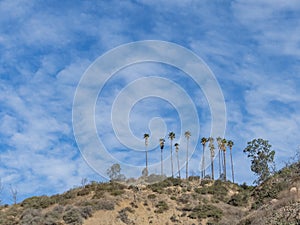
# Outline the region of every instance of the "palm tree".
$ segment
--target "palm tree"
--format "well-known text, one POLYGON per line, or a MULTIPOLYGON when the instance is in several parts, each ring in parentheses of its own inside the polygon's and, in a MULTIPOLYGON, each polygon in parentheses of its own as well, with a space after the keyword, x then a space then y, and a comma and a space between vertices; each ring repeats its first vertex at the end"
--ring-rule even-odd
POLYGON ((146 176, 148 176, 148 144, 149 134, 145 133, 144 136, 145 142, 145 146, 146 160, 146 176))
POLYGON ((221 177, 222 170, 221 167, 222 169, 221 164, 221 153, 222 139, 221 137, 217 137, 216 140, 217 140, 218 148, 218 154, 219 168, 219 177, 221 177))
POLYGON ((189 139, 191 135, 190 131, 186 131, 185 134, 186 140, 187 140, 186 155, 186 179, 188 179, 188 155, 189 157, 188 151, 189 143, 189 139))
POLYGON ((202 180, 205 176, 205 149, 206 143, 208 140, 207 138, 203 137, 201 140, 201 144, 203 145, 203 149, 202 164, 202 180))
POLYGON ((172 177, 174 177, 173 170, 173 165, 172 150, 172 142, 175 137, 175 133, 174 132, 170 132, 168 138, 169 138, 171 143, 170 147, 171 155, 171 167, 172 177))
POLYGON ((227 141, 226 139, 222 139, 222 143, 221 146, 223 153, 223 161, 224 159, 223 164, 224 180, 225 182, 226 180, 226 153, 227 141))
POLYGON ((179 145, 180 144, 176 143, 175 143, 174 147, 175 145, 176 155, 177 159, 178 171, 179 178, 181 178, 180 171, 179 156, 178 158, 179 145))
POLYGON ((232 152, 232 148, 234 144, 235 143, 231 140, 229 140, 227 144, 230 150, 231 165, 232 175, 232 179, 234 184, 234 172, 233 165, 232 152))
POLYGON ((210 137, 209 140, 209 145, 211 156, 211 170, 212 180, 214 180, 214 164, 215 150, 214 152, 215 148, 214 144, 213 141, 214 143, 214 138, 210 137))
POLYGON ((159 142, 160 142, 161 156, 161 176, 163 176, 163 151, 165 139, 161 138, 160 138, 159 142))

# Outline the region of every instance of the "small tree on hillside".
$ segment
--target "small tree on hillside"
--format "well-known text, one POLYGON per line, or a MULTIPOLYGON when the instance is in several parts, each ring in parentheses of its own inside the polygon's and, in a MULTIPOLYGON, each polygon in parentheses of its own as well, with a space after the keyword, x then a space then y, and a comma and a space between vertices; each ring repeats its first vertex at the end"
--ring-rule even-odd
POLYGON ((116 164, 118 163, 114 164, 108 169, 107 170, 107 174, 111 180, 112 181, 124 181, 126 179, 125 175, 121 174, 121 169, 120 164, 116 164))
POLYGON ((10 190, 13 202, 14 205, 18 204, 17 203, 17 199, 18 191, 15 187, 14 189, 12 185, 10 185, 10 190))
POLYGON ((248 154, 247 156, 252 159, 251 160, 251 171, 253 171, 258 177, 258 179, 254 181, 255 183, 259 184, 267 179, 271 174, 271 169, 274 165, 274 159, 275 151, 271 150, 271 146, 268 141, 260 138, 258 139, 254 139, 250 142, 247 143, 248 145, 243 151, 248 154))

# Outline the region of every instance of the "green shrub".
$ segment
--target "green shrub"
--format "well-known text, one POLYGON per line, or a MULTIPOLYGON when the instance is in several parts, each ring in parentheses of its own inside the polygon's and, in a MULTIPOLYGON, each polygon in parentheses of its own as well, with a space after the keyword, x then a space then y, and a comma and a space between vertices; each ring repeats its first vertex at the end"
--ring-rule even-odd
POLYGON ((29 208, 31 209, 26 209, 22 214, 20 218, 20 224, 23 225, 35 225, 42 224, 43 222, 43 220, 42 215, 40 210, 29 208))
POLYGON ((197 188, 194 189, 195 192, 203 195, 207 194, 211 194, 217 200, 224 201, 222 202, 227 202, 228 200, 228 196, 227 198, 228 191, 227 187, 226 187, 228 183, 227 182, 217 181, 219 180, 215 181, 213 185, 207 187, 197 188))
POLYGON ((118 212, 119 214, 117 218, 119 218, 123 223, 127 224, 131 224, 131 222, 128 217, 127 212, 127 210, 125 209, 123 209, 118 212))
POLYGON ((66 224, 75 225, 82 225, 83 223, 83 219, 80 212, 77 208, 71 208, 69 209, 65 212, 63 216, 63 220, 64 220, 66 224))
POLYGON ((182 184, 182 180, 178 178, 170 178, 172 177, 168 178, 160 182, 149 185, 148 184, 148 188, 149 188, 154 192, 161 193, 159 194, 163 193, 165 188, 173 186, 178 186, 182 184))
POLYGON ((171 196, 170 199, 172 200, 176 200, 177 199, 176 196, 171 196))
POLYGON ((45 222, 43 218, 44 217, 38 216, 37 216, 27 221, 21 222, 20 221, 20 225, 38 225, 45 224, 45 222))
POLYGON ((191 212, 193 209, 194 208, 190 205, 185 205, 181 210, 184 212, 191 212))
POLYGON ((131 207, 136 208, 138 208, 138 205, 134 202, 130 202, 131 207))
POLYGON ((199 219, 212 218, 217 221, 220 220, 223 214, 222 210, 212 205, 206 204, 202 204, 197 206, 192 209, 192 213, 189 216, 190 218, 195 219, 199 219))
POLYGON ((264 204, 266 202, 278 197, 279 192, 280 192, 285 189, 288 188, 288 183, 283 181, 278 183, 272 182, 274 183, 271 182, 264 184, 258 188, 255 189, 252 194, 252 197, 254 197, 255 201, 252 207, 253 208, 258 208, 264 204))
POLYGON ((188 181, 199 181, 200 180, 200 176, 189 176, 188 179, 188 181))
POLYGON ((152 184, 151 186, 150 184, 150 189, 154 192, 161 194, 164 192, 164 187, 163 187, 158 184, 152 184))
POLYGON ((120 190, 116 189, 118 190, 113 190, 109 193, 113 196, 118 196, 124 194, 125 191, 124 190, 120 190))
POLYGON ((86 219, 92 216, 93 212, 93 210, 92 206, 86 206, 84 207, 83 207, 79 209, 80 211, 81 216, 85 219, 86 219))
POLYGON ((58 221, 61 220, 62 216, 62 212, 60 213, 54 210, 53 210, 49 212, 48 212, 44 215, 45 221, 46 222, 52 224, 56 224, 54 223, 58 221))
POLYGON ((91 191, 87 188, 85 188, 83 189, 78 191, 77 194, 79 196, 84 196, 89 194, 90 192, 91 191))
POLYGON ((168 210, 169 208, 168 204, 164 201, 159 201, 155 206, 157 209, 153 212, 158 213, 163 213, 163 212, 168 210))
POLYGON ((156 197, 156 195, 154 194, 150 194, 146 197, 149 199, 155 199, 156 197))
POLYGON ((251 191, 255 188, 252 186, 248 186, 244 181, 244 183, 240 185, 240 189, 241 188, 246 191, 251 191))
POLYGON ((238 206, 238 207, 241 206, 247 206, 249 197, 249 192, 245 191, 242 191, 237 194, 234 194, 230 199, 228 202, 229 205, 238 206))
POLYGON ((207 188, 194 188, 194 192, 200 194, 207 194, 208 190, 207 192, 207 188))
POLYGON ((43 196, 37 197, 36 196, 24 200, 21 204, 22 207, 27 208, 32 208, 37 209, 42 208, 46 208, 53 204, 54 204, 54 200, 47 196, 43 196))
POLYGON ((202 181, 201 179, 201 184, 199 185, 203 186, 208 185, 213 183, 213 180, 207 179, 203 179, 202 181))
POLYGON ((94 210, 114 210, 115 207, 115 203, 113 201, 109 200, 101 199, 103 200, 93 201, 91 206, 92 206, 94 210))
POLYGON ((52 210, 53 211, 49 211, 44 214, 44 221, 43 225, 54 225, 59 224, 59 221, 61 221, 63 214, 62 216, 64 209, 62 206, 58 205, 59 206, 55 206, 52 210))
POLYGON ((62 214, 64 210, 64 207, 60 205, 56 206, 55 206, 52 211, 55 213, 62 214))
POLYGON ((123 209, 118 212, 119 214, 117 218, 119 218, 123 223, 128 224, 134 224, 128 217, 127 212, 133 213, 136 211, 130 207, 127 207, 123 209))
POLYGON ((181 195, 181 196, 177 198, 177 202, 180 203, 185 204, 189 202, 190 200, 190 195, 186 194, 185 194, 181 195))
POLYGON ((71 199, 75 198, 77 194, 76 193, 74 190, 70 190, 61 195, 64 199, 71 199))
POLYGON ((56 225, 60 224, 58 220, 51 218, 45 218, 44 221, 43 225, 56 225))
POLYGON ((124 188, 125 190, 126 186, 115 182, 110 182, 108 183, 101 183, 97 185, 95 193, 93 197, 93 199, 99 199, 103 198, 106 192, 109 193, 114 196, 122 195, 124 192, 124 188))
POLYGON ((177 218, 175 214, 173 214, 170 218, 171 222, 175 223, 179 223, 180 222, 177 218))
POLYGON ((24 210, 16 205, 17 206, 12 206, 6 209, 4 214, 1 210, 0 212, 0 224, 11 225, 19 225, 19 218, 22 214, 24 210))
POLYGON ((104 197, 105 193, 106 192, 102 190, 98 190, 94 193, 94 197, 93 195, 92 199, 102 199, 104 197))

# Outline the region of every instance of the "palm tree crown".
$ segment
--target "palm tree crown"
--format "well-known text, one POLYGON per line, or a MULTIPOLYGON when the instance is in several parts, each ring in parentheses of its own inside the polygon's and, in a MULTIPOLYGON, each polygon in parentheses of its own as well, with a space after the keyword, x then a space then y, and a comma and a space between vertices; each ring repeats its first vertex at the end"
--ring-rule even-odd
POLYGON ((161 150, 162 149, 164 148, 165 139, 161 138, 159 140, 161 150))
POLYGON ((190 131, 186 131, 185 134, 185 136, 188 140, 190 138, 191 134, 191 132, 190 131))
POLYGON ((205 145, 207 143, 208 139, 204 137, 202 137, 201 142, 202 145, 205 145))
POLYGON ((144 136, 145 141, 145 145, 148 145, 148 140, 150 136, 148 133, 145 133, 144 136))
POLYGON ((179 144, 177 143, 174 144, 174 145, 177 152, 178 152, 179 148, 179 144))
POLYGON ((228 147, 231 148, 233 147, 234 143, 232 140, 229 140, 227 143, 228 147))
POLYGON ((170 132, 168 137, 170 137, 168 138, 172 140, 175 139, 175 133, 174 132, 170 132))
POLYGON ((224 138, 225 139, 222 139, 221 145, 221 149, 226 152, 227 142, 228 141, 224 138))

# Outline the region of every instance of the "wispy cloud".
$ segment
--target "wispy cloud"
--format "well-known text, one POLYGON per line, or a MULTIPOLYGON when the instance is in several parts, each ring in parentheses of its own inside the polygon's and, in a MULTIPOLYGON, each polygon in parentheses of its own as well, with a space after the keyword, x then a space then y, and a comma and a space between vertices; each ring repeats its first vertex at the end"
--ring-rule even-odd
MULTIPOLYGON (((79 183, 82 177, 93 179, 102 179, 89 167, 81 156, 72 131, 72 106, 77 84, 88 67, 97 57, 120 44, 145 39, 154 39, 171 41, 189 48, 204 59, 215 75, 224 95, 227 111, 227 122, 226 137, 234 140, 235 144, 234 156, 236 163, 238 182, 251 182, 253 175, 249 173, 248 160, 242 153, 247 141, 257 137, 269 139, 278 156, 276 160, 280 164, 292 155, 295 148, 299 145, 298 136, 300 124, 299 109, 299 40, 299 5, 297 1, 233 1, 220 3, 187 1, 126 1, 96 2, 84 1, 66 2, 58 4, 34 1, 7 1, 0 1, 0 101, 1 179, 6 187, 3 194, 5 202, 9 202, 9 183, 19 188, 20 200, 27 196, 60 192, 79 183)), ((205 94, 213 95, 217 93, 214 89, 200 90, 195 81, 178 69, 162 64, 148 63, 126 67, 109 80, 96 101, 96 122, 99 135, 114 157, 138 166, 136 171, 130 171, 127 176, 133 176, 139 173, 144 164, 144 153, 128 155, 126 146, 117 140, 110 123, 112 104, 120 92, 128 85, 134 85, 136 79, 154 77, 170 80, 183 89, 195 103, 200 123, 200 136, 210 136, 211 120, 210 102, 205 94)), ((184 125, 180 124, 176 108, 162 99, 146 98, 136 103, 129 115, 130 128, 136 140, 130 143, 130 147, 143 148, 142 133, 152 130, 149 157, 151 165, 157 163, 159 159, 157 138, 170 131, 176 132, 176 141, 180 142, 180 157, 184 158, 185 139, 179 135, 187 128, 194 129, 191 123, 184 125), (149 121, 156 117, 164 119, 165 125, 159 126, 160 119, 149 121)), ((121 106, 125 108, 131 97, 140 94, 153 92, 172 96, 184 109, 185 97, 168 84, 153 85, 139 85, 125 95, 121 106)), ((190 164, 194 173, 199 173, 199 163, 201 159, 201 145, 197 142, 198 136, 192 134, 192 142, 196 150, 190 164)), ((169 165, 169 141, 167 139, 164 157, 169 165)), ((86 102, 91 100, 86 92, 81 101, 86 102)), ((97 143, 90 143, 88 138, 86 142, 97 151, 97 143)), ((119 109, 116 120, 121 119, 123 110, 119 109)), ((158 163, 151 171, 160 171, 158 163)), ((103 167, 109 167, 112 161, 108 160, 103 167)), ((95 80, 88 88, 92 88, 99 80, 95 80)), ((86 126, 86 121, 82 120, 80 126, 86 126)), ((129 138, 128 134, 122 134, 122 138, 129 138)), ((204 76, 199 73, 199 81, 204 76)), ((166 167, 166 171, 170 174, 170 168, 166 167)), ((116 58, 109 63, 116 63, 116 58)), ((83 113, 94 113, 88 110, 83 113)), ((182 62, 187 63, 183 56, 182 62)))

